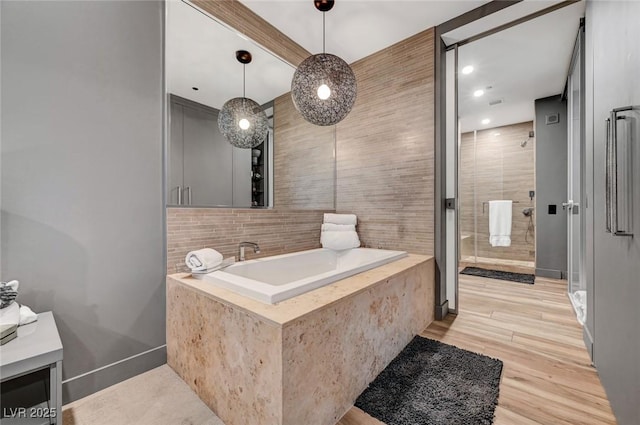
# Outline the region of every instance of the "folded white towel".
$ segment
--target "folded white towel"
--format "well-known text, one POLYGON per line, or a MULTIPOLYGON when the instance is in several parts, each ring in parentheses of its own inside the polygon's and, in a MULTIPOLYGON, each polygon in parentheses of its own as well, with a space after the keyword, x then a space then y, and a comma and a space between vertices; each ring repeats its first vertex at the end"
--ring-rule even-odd
POLYGON ((219 265, 222 263, 223 258, 222 254, 215 250, 210 248, 206 248, 190 252, 186 255, 185 262, 186 264, 191 270, 198 271, 210 269, 219 265))
POLYGON ((36 321, 38 317, 37 314, 32 311, 28 306, 22 305, 19 310, 19 320, 20 320, 19 324, 20 326, 28 324, 36 321))
POLYGON ((0 310, 0 325, 16 325, 16 326, 20 324, 20 308, 17 302, 13 302, 8 306, 0 310))
POLYGON ((511 243, 512 211, 512 200, 497 200, 495 201, 489 201, 489 230, 490 236, 489 241, 492 247, 509 247, 511 243))
POLYGON ((324 213, 324 223, 329 223, 347 225, 357 225, 357 216, 354 214, 342 214, 324 213))
POLYGON ((325 223, 323 225, 322 223, 321 231, 325 232, 326 231, 356 231, 355 226, 356 225, 351 224, 345 225, 341 224, 325 223))
POLYGON ((360 247, 360 241, 356 231, 323 231, 321 234, 321 243, 323 248, 328 248, 334 250, 342 250, 360 247))

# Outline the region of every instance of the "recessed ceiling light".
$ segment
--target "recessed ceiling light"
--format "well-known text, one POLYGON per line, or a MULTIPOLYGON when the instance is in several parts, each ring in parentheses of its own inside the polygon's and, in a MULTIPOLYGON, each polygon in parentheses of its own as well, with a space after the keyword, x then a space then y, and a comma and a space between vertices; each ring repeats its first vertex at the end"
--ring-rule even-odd
POLYGON ((484 90, 480 89, 474 92, 474 96, 477 97, 479 97, 483 95, 484 94, 484 90))
POLYGON ((462 68, 462 73, 466 75, 467 75, 473 72, 474 71, 474 67, 470 65, 469 65, 462 68))
POLYGON ((491 122, 490 119, 486 118, 487 119, 484 119, 480 122, 484 125, 489 124, 491 122))
POLYGON ((499 136, 502 134, 498 132, 497 132, 493 134, 495 135, 493 136, 499 136))
POLYGON ((199 89, 199 88, 194 86, 194 87, 191 88, 195 91, 198 91, 199 89))

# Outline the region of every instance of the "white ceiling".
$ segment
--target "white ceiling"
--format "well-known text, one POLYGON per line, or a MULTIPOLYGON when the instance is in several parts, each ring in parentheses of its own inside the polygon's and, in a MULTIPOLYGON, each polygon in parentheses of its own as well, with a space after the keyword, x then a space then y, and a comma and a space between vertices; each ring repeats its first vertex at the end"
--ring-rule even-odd
MULTIPOLYGON (((326 13, 326 52, 337 55, 349 63, 356 61, 424 30, 442 23, 488 2, 488 0, 426 0, 400 1, 378 0, 337 0, 332 10, 326 13)), ((322 13, 316 10, 312 0, 240 0, 247 6, 311 53, 322 53, 322 13)))
POLYGON ((242 65, 235 59, 235 51, 240 50, 248 50, 253 56, 252 62, 246 66, 246 96, 261 104, 265 103, 289 91, 294 68, 249 40, 191 6, 181 1, 167 1, 166 43, 166 64, 167 92, 219 109, 229 99, 242 96, 243 83, 242 76, 242 65), (199 91, 193 90, 194 85, 199 91))
POLYGON ((534 119, 534 100, 540 98, 559 94, 563 91, 579 26, 579 18, 584 16, 585 2, 580 2, 460 47, 459 51, 458 108, 462 132, 483 128, 490 128, 534 119), (460 72, 463 67, 471 64, 475 69, 472 74, 464 75, 460 72), (473 97, 473 91, 484 88, 485 94, 480 97, 473 97), (505 102, 495 106, 489 106, 489 102, 500 98, 505 102), (490 124, 486 125, 481 124, 481 119, 490 118, 490 124))

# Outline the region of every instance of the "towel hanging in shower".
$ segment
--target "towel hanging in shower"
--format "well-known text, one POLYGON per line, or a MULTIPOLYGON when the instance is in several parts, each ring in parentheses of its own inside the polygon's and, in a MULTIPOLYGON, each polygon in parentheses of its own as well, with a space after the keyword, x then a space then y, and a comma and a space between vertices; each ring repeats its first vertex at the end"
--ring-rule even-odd
POLYGON ((512 211, 512 200, 495 200, 493 201, 489 201, 489 232, 490 234, 489 241, 492 247, 509 247, 511 243, 512 211))

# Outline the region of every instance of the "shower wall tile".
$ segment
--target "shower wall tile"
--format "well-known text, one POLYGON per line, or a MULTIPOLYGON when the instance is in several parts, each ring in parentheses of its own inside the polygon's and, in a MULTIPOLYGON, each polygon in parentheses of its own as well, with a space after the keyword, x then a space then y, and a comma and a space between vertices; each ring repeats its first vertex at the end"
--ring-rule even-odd
POLYGON ((460 203, 461 257, 474 255, 474 237, 477 238, 477 256, 509 260, 535 261, 535 236, 530 232, 525 240, 529 219, 522 214, 522 209, 534 206, 534 202, 529 199, 529 191, 535 189, 535 168, 534 151, 535 139, 529 140, 525 147, 521 147, 521 142, 529 139, 529 131, 533 131, 533 122, 525 122, 506 126, 478 131, 474 147, 474 132, 462 133, 460 152, 460 170, 459 175, 460 203), (489 221, 488 204, 483 208, 482 202, 499 199, 510 199, 514 201, 512 227, 512 243, 510 247, 492 247, 489 243, 489 221))
POLYGON ((224 257, 237 256, 238 244, 243 241, 250 241, 260 244, 261 254, 254 254, 250 248, 246 250, 248 259, 312 249, 320 247, 320 229, 324 212, 332 212, 332 210, 285 210, 253 209, 195 208, 167 208, 167 272, 171 274, 183 270, 185 256, 190 251, 207 247, 213 248, 222 253, 224 257))

